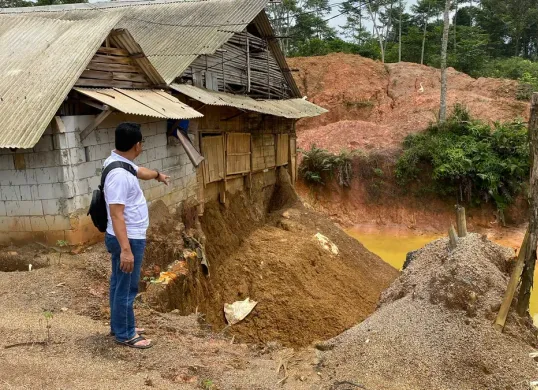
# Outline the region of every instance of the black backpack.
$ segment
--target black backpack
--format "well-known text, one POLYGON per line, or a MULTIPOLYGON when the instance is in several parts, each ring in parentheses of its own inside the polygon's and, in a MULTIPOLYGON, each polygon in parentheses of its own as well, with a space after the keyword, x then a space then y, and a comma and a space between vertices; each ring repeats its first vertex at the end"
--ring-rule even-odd
POLYGON ((106 177, 110 171, 116 168, 122 168, 128 171, 136 177, 137 173, 133 166, 125 162, 116 161, 109 164, 104 170, 101 176, 101 183, 98 189, 94 190, 89 210, 87 215, 90 215, 95 226, 101 233, 106 231, 108 219, 104 191, 104 186, 106 177))

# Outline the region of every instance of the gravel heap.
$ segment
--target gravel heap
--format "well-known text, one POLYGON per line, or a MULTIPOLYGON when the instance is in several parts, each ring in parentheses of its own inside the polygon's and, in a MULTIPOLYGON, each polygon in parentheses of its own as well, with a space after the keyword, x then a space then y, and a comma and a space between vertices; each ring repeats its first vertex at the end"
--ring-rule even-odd
POLYGON ((538 379, 538 365, 529 355, 537 341, 535 329, 530 318, 517 318, 512 309, 504 334, 494 331, 492 324, 507 286, 514 255, 513 250, 496 245, 479 234, 469 234, 451 253, 448 248, 448 239, 437 240, 418 251, 412 263, 382 295, 379 309, 362 323, 327 342, 323 363, 326 377, 332 381, 348 381, 362 385, 368 390, 401 389, 473 390, 482 389, 528 389, 530 381, 538 379))

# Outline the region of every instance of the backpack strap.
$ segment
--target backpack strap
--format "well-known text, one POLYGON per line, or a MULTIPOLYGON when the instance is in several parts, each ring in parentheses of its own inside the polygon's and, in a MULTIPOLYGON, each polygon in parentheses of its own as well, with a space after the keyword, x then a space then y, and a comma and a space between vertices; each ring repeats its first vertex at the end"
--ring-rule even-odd
POLYGON ((136 171, 132 165, 126 162, 120 161, 115 161, 107 165, 104 169, 101 176, 101 190, 104 191, 104 186, 106 178, 109 172, 117 168, 122 168, 126 170, 132 174, 132 175, 137 176, 137 172, 136 171))

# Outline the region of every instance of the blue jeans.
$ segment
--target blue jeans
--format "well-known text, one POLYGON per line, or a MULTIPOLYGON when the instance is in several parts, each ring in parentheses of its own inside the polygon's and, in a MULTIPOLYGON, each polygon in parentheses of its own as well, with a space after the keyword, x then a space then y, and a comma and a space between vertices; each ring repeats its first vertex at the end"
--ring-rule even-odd
POLYGON ((120 261, 121 247, 116 237, 106 233, 105 238, 106 247, 112 258, 112 274, 110 280, 110 321, 111 331, 115 336, 117 341, 125 341, 131 339, 136 335, 135 328, 135 322, 133 306, 134 300, 138 292, 138 286, 140 277, 141 269, 146 243, 146 239, 129 239, 129 241, 134 258, 134 268, 132 273, 124 273, 120 268, 120 261))

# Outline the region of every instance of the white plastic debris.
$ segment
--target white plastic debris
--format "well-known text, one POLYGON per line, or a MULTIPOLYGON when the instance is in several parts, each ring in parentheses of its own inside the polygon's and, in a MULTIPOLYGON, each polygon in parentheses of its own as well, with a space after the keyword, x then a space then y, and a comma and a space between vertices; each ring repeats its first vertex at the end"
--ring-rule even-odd
POLYGON ((530 390, 538 390, 538 381, 532 381, 528 384, 530 385, 530 390))
POLYGON ((251 301, 248 297, 243 301, 237 301, 232 304, 224 304, 224 311, 226 319, 229 325, 233 325, 241 321, 248 316, 257 304, 259 302, 251 301))
POLYGON ((28 264, 28 271, 32 271, 32 264, 28 264))
POLYGON ((330 252, 334 255, 338 255, 339 254, 339 250, 338 248, 330 239, 318 232, 315 236, 322 248, 330 252))

